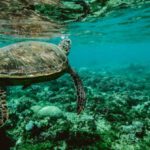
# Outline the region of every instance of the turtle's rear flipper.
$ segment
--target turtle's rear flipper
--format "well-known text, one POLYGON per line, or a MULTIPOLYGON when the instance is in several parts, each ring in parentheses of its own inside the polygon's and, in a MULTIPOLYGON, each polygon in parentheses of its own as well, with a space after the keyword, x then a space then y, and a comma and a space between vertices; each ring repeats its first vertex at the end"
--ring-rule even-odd
POLYGON ((8 115, 6 101, 6 90, 0 87, 0 126, 4 125, 5 123, 8 119, 8 115))

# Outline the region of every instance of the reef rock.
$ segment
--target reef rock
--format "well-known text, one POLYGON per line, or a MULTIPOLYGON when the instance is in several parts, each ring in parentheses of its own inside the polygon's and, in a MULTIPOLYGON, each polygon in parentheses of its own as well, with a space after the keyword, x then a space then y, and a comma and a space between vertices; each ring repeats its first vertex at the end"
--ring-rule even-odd
POLYGON ((34 105, 36 106, 32 106, 30 109, 35 113, 39 113, 38 112, 41 108, 42 107, 38 105, 34 105))
POLYGON ((42 108, 38 111, 37 115, 39 118, 48 117, 55 118, 59 118, 63 116, 63 112, 61 111, 62 110, 55 106, 46 106, 42 108))

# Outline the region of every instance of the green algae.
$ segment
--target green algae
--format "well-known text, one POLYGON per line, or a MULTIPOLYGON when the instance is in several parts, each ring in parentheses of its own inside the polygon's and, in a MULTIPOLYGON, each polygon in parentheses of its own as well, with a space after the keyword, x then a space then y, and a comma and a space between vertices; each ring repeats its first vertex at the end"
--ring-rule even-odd
POLYGON ((52 148, 52 144, 48 141, 45 141, 43 145, 43 143, 29 144, 22 145, 24 146, 22 147, 23 146, 17 148, 20 150, 30 150, 28 149, 37 150, 50 150, 52 148))
POLYGON ((9 96, 8 98, 10 114, 10 121, 6 128, 9 135, 16 143, 13 147, 19 148, 17 150, 28 149, 34 149, 36 150, 41 149, 45 150, 50 149, 65 149, 63 150, 75 149, 79 150, 82 149, 107 150, 134 149, 141 150, 144 146, 145 150, 149 148, 150 132, 149 125, 150 127, 150 121, 149 117, 150 113, 149 108, 149 92, 150 86, 149 73, 149 68, 144 68, 140 66, 130 66, 126 68, 118 70, 109 70, 108 72, 101 70, 95 72, 94 70, 83 69, 79 72, 84 82, 88 101, 85 111, 81 115, 77 115, 75 111, 76 109, 75 92, 72 84, 67 75, 55 81, 42 84, 38 84, 23 90, 19 87, 8 88, 9 96), (64 116, 57 118, 51 118, 46 116, 43 118, 38 118, 35 114, 39 111, 33 111, 32 106, 40 106, 40 108, 47 106, 55 106, 60 108, 64 112, 64 116), (135 75, 143 68, 143 71, 140 71, 140 77, 135 75), (32 123, 28 131, 26 127, 32 123))

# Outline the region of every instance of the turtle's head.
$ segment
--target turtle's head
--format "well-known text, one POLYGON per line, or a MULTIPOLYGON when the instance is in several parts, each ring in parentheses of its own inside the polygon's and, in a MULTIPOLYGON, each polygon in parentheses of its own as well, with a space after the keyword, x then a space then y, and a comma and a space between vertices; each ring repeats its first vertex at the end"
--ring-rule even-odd
POLYGON ((61 42, 60 42, 58 46, 64 51, 65 51, 65 52, 68 56, 71 46, 71 40, 68 38, 63 39, 61 42))

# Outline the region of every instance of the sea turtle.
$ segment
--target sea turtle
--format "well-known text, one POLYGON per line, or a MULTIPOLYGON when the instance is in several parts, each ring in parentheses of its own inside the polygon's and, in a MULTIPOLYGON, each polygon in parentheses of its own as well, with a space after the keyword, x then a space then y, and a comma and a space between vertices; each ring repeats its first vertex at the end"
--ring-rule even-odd
POLYGON ((65 38, 57 45, 46 42, 32 41, 28 41, 16 43, 8 46, 6 46, 0 49, 0 125, 2 125, 7 121, 8 117, 7 107, 6 102, 6 90, 7 86, 19 85, 23 85, 23 89, 30 85, 34 83, 49 81, 55 79, 59 77, 65 73, 69 73, 74 81, 77 92, 77 112, 79 113, 84 109, 85 101, 85 92, 81 81, 77 73, 73 70, 69 64, 69 62, 67 56, 69 52, 71 45, 71 40, 67 38, 65 38))

